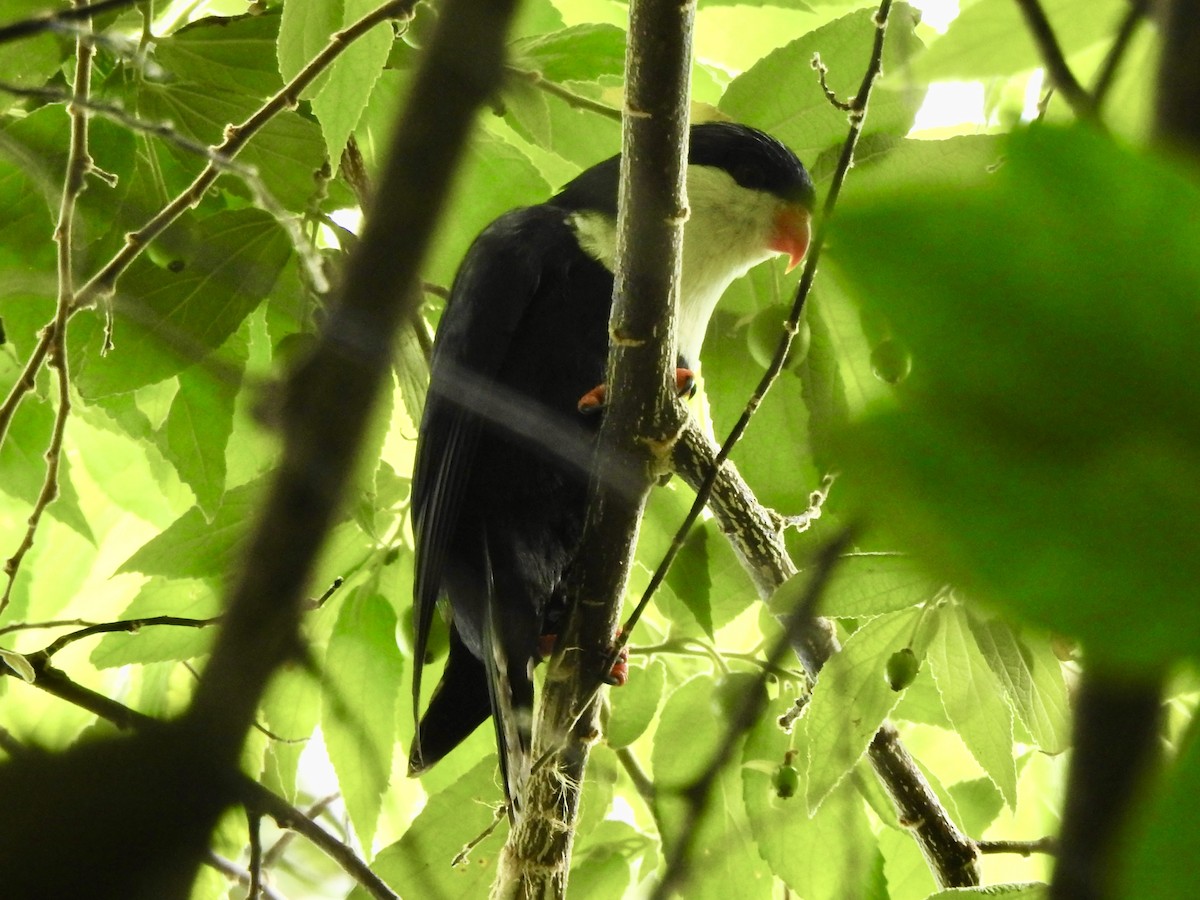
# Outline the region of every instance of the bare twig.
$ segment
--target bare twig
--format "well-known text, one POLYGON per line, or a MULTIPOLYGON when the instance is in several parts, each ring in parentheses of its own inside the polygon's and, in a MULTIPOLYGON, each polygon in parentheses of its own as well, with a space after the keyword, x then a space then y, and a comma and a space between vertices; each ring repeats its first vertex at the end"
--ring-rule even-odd
POLYGON ((1130 5, 1122 20, 1112 44, 1100 68, 1091 92, 1096 113, 1099 116, 1108 92, 1126 52, 1139 25, 1148 12, 1149 0, 1131 0, 1130 5))
POLYGON ((837 109, 848 112, 855 108, 852 102, 842 101, 830 87, 827 82, 828 66, 824 64, 819 53, 814 53, 810 64, 817 73, 820 86, 829 103, 837 109))
POLYGON ((248 829, 248 840, 250 852, 248 869, 249 879, 247 900, 258 900, 263 891, 262 877, 263 861, 263 854, 261 830, 261 813, 247 809, 248 829))
MULTIPOLYGON (((289 830, 284 832, 272 846, 264 853, 262 862, 263 868, 269 869, 276 865, 282 857, 287 847, 294 839, 297 834, 296 831, 289 830)), ((338 792, 334 792, 320 799, 303 812, 304 816, 314 822, 342 795, 338 792)))
POLYGON ((592 112, 616 121, 621 121, 622 117, 621 111, 608 105, 576 93, 544 77, 541 72, 523 69, 513 65, 508 65, 505 72, 512 77, 521 79, 544 92, 564 101, 571 107, 592 112))
POLYGON ((983 854, 1016 854, 1026 857, 1036 853, 1053 855, 1057 853, 1057 840, 1052 837, 1046 837, 1036 840, 1023 841, 1007 840, 982 840, 977 842, 978 851, 983 854))
MULTIPOLYGON (((6 584, 0 603, 0 615, 7 608, 22 561, 32 547, 43 513, 59 494, 58 481, 65 430, 71 407, 69 364, 66 351, 66 322, 75 299, 73 247, 76 203, 84 188, 92 163, 88 148, 88 115, 82 105, 73 104, 67 107, 71 121, 70 140, 58 219, 54 233, 57 250, 58 293, 49 349, 49 365, 56 371, 59 398, 50 443, 45 453, 46 470, 42 487, 28 519, 28 527, 18 548, 5 563, 6 584)), ((88 43, 79 38, 76 42, 76 59, 73 93, 86 105, 90 91, 93 51, 88 43)))
POLYGON ((133 633, 150 626, 168 626, 202 628, 214 625, 221 621, 222 616, 200 619, 164 615, 134 619, 118 620, 112 622, 93 624, 74 632, 69 633, 58 638, 37 654, 48 660, 52 656, 70 644, 93 635, 124 632, 133 633))
POLYGON ((257 893, 252 893, 255 889, 252 885, 252 876, 250 872, 242 868, 224 857, 212 851, 205 862, 212 868, 238 883, 251 889, 251 897, 262 897, 268 900, 286 900, 283 895, 266 885, 257 884, 257 893))
POLYGON ((59 23, 90 20, 92 16, 133 5, 140 0, 101 0, 89 5, 78 5, 71 9, 46 13, 15 22, 0 28, 0 44, 24 38, 47 31, 55 30, 59 23))
POLYGON ((1024 18, 1041 56, 1050 82, 1067 103, 1078 118, 1091 121, 1096 120, 1096 105, 1094 99, 1077 79, 1067 63, 1053 30, 1038 0, 1015 0, 1024 18))

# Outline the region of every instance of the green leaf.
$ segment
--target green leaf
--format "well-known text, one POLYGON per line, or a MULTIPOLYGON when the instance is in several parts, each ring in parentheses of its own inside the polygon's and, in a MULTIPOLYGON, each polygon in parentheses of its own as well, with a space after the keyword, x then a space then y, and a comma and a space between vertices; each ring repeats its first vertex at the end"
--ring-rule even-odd
MULTIPOLYGON (((0 482, 0 490, 26 507, 26 519, 37 502, 43 488, 47 466, 45 455, 50 443, 57 411, 34 395, 29 395, 19 406, 0 449, 0 469, 4 474, 0 482)), ((46 513, 62 522, 88 541, 95 543, 95 537, 82 510, 70 476, 70 463, 64 448, 58 474, 58 496, 46 509, 46 513)), ((16 375, 10 380, 7 359, 0 362, 0 381, 6 394, 16 375)))
POLYGON ((773 873, 802 897, 847 899, 864 898, 869 874, 861 860, 875 842, 861 796, 852 781, 843 781, 811 819, 804 799, 808 783, 801 764, 798 768, 801 783, 794 797, 781 798, 772 783, 773 774, 784 761, 794 739, 777 727, 777 718, 787 711, 788 701, 776 701, 747 737, 742 759, 741 778, 746 811, 758 851, 773 873))
MULTIPOLYGON (((116 633, 105 635, 90 655, 91 662, 98 668, 166 661, 189 660, 208 653, 217 631, 212 627, 200 628, 169 625, 147 626, 135 633, 116 633)), ((212 583, 196 580, 177 580, 154 578, 147 582, 120 615, 120 619, 139 619, 167 615, 197 619, 210 618, 221 613, 220 597, 212 583)))
POLYGON ((605 736, 608 744, 615 749, 628 746, 640 737, 650 725, 658 708, 663 692, 666 676, 666 668, 660 660, 652 660, 644 668, 630 667, 629 682, 620 690, 611 694, 612 711, 608 723, 605 736))
MULTIPOLYGON (((273 57, 281 20, 279 11, 270 10, 259 14, 230 17, 209 16, 198 20, 166 37, 157 39, 153 58, 177 81, 207 86, 215 92, 238 94, 264 100, 284 86, 273 57)), ((311 18, 315 17, 313 6, 320 8, 326 4, 305 4, 304 13, 311 18)), ((292 7, 284 5, 284 20, 292 7)))
POLYGON ((291 801, 295 801, 297 794, 295 783, 301 755, 307 746, 307 741, 318 724, 321 700, 321 686, 311 673, 295 668, 284 667, 277 671, 263 700, 262 709, 267 726, 279 740, 272 740, 268 746, 268 759, 278 779, 278 786, 291 801))
POLYGON ((77 362, 74 383, 87 400, 138 389, 179 373, 225 343, 251 311, 267 297, 291 252, 286 235, 270 215, 254 209, 218 213, 200 222, 192 252, 178 272, 160 268, 144 256, 135 261, 120 283, 115 305, 114 330, 115 351, 103 356, 103 323, 100 316, 88 315, 72 323, 68 344, 77 362))
MULTIPOLYGON (((290 109, 273 116, 250 140, 237 157, 238 164, 252 169, 274 201, 290 210, 303 211, 318 190, 314 176, 325 161, 325 144, 318 125, 290 109)), ((220 144, 227 126, 241 123, 260 107, 257 99, 241 94, 217 92, 207 85, 186 83, 147 86, 138 96, 141 113, 150 120, 170 122, 185 137, 206 146, 220 144)), ((187 171, 198 172, 202 165, 198 155, 170 142, 166 149, 187 171)), ((240 190, 243 195, 249 194, 235 175, 229 175, 219 183, 227 190, 240 190)))
POLYGON ((621 76, 624 72, 626 36, 624 30, 609 24, 587 23, 515 41, 512 46, 513 63, 521 68, 539 72, 542 77, 553 82, 593 81, 604 75, 621 76))
POLYGON ((396 706, 403 670, 402 659, 395 638, 396 616, 386 599, 365 589, 357 589, 343 602, 327 649, 324 671, 327 679, 322 714, 322 732, 348 813, 363 847, 371 847, 384 792, 389 784, 396 733, 396 706))
POLYGON ((654 847, 654 842, 625 822, 609 819, 601 822, 595 828, 580 832, 572 856, 569 889, 572 900, 599 900, 627 896, 631 873, 630 863, 640 851, 644 852, 654 847))
POLYGON ((18 652, 4 648, 0 648, 0 661, 27 683, 34 683, 36 679, 36 673, 26 656, 18 652))
POLYGON ((955 802, 959 815, 957 824, 967 835, 983 835, 1003 810, 1004 800, 991 778, 983 777, 953 784, 948 789, 955 802))
MULTIPOLYGON (((344 0, 320 0, 320 2, 303 4, 284 4, 278 32, 277 54, 278 72, 284 81, 289 81, 297 75, 310 60, 326 46, 332 33, 342 27, 344 20, 344 0)), ((317 95, 329 77, 327 72, 321 75, 302 92, 302 99, 311 99, 317 95)))
MULTIPOLYGON (((348 138, 358 123, 388 57, 393 41, 391 22, 382 22, 359 38, 341 54, 330 69, 328 76, 312 101, 313 112, 321 123, 330 159, 339 161, 348 138)), ((346 0, 343 20, 338 27, 351 24, 376 7, 376 0, 346 0)), ((311 5, 305 5, 304 16, 311 12, 311 5)))
MULTIPOLYGON (((858 9, 770 53, 731 82, 720 103, 720 110, 735 119, 762 128, 788 145, 812 166, 823 152, 843 143, 848 129, 845 112, 830 105, 810 64, 814 53, 819 53, 824 64, 829 67, 828 84, 842 99, 849 100, 857 90, 866 69, 876 31, 873 9, 858 9)), ((909 131, 921 101, 921 92, 877 86, 872 94, 864 134, 886 134, 900 137, 909 131)), ((914 30, 918 16, 906 3, 897 3, 891 12, 883 63, 884 71, 899 71, 920 44, 914 30)))
POLYGON ((224 346, 224 355, 233 365, 218 372, 195 365, 179 375, 179 388, 172 402, 164 428, 164 455, 175 467, 181 478, 193 491, 198 507, 210 518, 214 515, 225 489, 226 464, 225 452, 233 427, 234 404, 241 381, 241 367, 236 367, 238 362, 244 364, 248 355, 245 337, 236 333, 224 346))
POLYGON ((927 659, 950 721, 975 759, 998 787, 1010 808, 1015 808, 1017 775, 1013 752, 1013 714, 999 682, 983 656, 971 632, 965 610, 956 604, 941 607, 940 626, 929 647, 927 659))
MULTIPOLYGON (((7 43, 4 51, 0 56, 0 81, 20 87, 40 87, 56 73, 65 55, 66 43, 50 32, 7 43)), ((47 10, 45 3, 40 0, 6 0, 4 7, 4 24, 43 13, 47 10)), ((20 99, 15 95, 0 91, 0 114, 20 99)))
MULTIPOLYGON (((666 701, 654 739, 652 770, 656 788, 655 809, 665 853, 669 853, 688 815, 679 792, 705 773, 730 724, 712 697, 713 679, 698 675, 681 685, 666 701)), ((730 767, 717 777, 695 836, 692 860, 693 876, 688 884, 688 898, 728 897, 728 885, 738 884, 739 896, 764 900, 771 896, 771 882, 765 866, 753 849, 742 804, 738 772, 730 767)))
POLYGON ((242 543, 263 495, 265 481, 261 479, 227 491, 210 522, 198 505, 182 515, 165 530, 146 543, 118 568, 118 573, 132 572, 176 578, 198 578, 225 579, 232 574, 236 565, 241 562, 242 543))
POLYGON ((1193 376, 1200 324, 1194 314, 1195 285, 1199 283, 1200 189, 1178 169, 1084 131, 1041 128, 1012 138, 1005 166, 984 185, 968 190, 937 186, 915 187, 840 210, 829 256, 868 309, 883 313, 913 352, 914 366, 899 409, 882 408, 842 442, 846 487, 902 548, 908 548, 937 577, 1056 631, 1082 638, 1092 652, 1128 664, 1147 665, 1194 652, 1200 644, 1200 609, 1187 600, 1200 574, 1198 559, 1186 542, 1160 537, 1190 533, 1200 514, 1200 441, 1190 423, 1200 420, 1200 387, 1193 376), (1121 253, 1111 252, 1114 235, 1120 235, 1121 253))
MULTIPOLYGON (((472 850, 469 860, 455 869, 450 864, 466 844, 484 832, 494 822, 493 810, 479 800, 497 793, 494 758, 482 760, 463 775, 433 794, 401 839, 379 852, 372 863, 372 869, 403 897, 426 896, 467 900, 485 895, 492 881, 495 861, 507 834, 504 826, 498 829, 472 850)), ((369 900, 370 895, 360 885, 350 895, 350 900, 369 900)))
POLYGON ((682 600, 710 640, 715 636, 710 603, 711 582, 708 573, 709 530, 703 524, 692 528, 667 575, 667 581, 675 595, 682 600))
MULTIPOLYGON (((965 8, 946 30, 914 64, 915 73, 922 81, 978 79, 1021 72, 1042 65, 1041 57, 1018 6, 1010 0, 983 0, 965 8)), ((1115 28, 1124 11, 1124 4, 1118 0, 1044 0, 1041 4, 1049 19, 1057 42, 1067 56, 1114 34, 1115 28)))
POLYGON ((818 675, 808 706, 802 719, 807 778, 806 808, 815 813, 861 757, 884 720, 899 701, 904 691, 893 691, 886 678, 886 662, 892 652, 909 645, 920 616, 914 611, 879 617, 866 622, 847 639, 842 649, 827 662, 818 675))
POLYGON ((912 561, 899 554, 889 553, 851 553, 839 563, 821 597, 819 612, 823 616, 853 618, 873 616, 899 611, 926 603, 933 599, 940 586, 917 568, 912 561))
POLYGON ((1070 740, 1070 721, 1069 700, 1060 662, 1046 638, 1036 635, 1020 635, 1010 626, 998 620, 984 621, 968 614, 968 623, 980 650, 1000 682, 1018 717, 1043 752, 1052 754, 1066 751, 1070 740))

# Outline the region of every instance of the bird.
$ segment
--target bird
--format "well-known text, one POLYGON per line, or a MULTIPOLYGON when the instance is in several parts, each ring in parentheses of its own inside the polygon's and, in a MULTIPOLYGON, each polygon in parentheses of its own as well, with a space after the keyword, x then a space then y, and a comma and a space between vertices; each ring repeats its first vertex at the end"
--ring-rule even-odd
MULTIPOLYGON (((419 428, 412 483, 411 510, 415 548, 413 712, 418 724, 409 757, 409 776, 419 775, 457 746, 490 716, 494 719, 500 769, 511 815, 520 808, 520 791, 529 773, 534 693, 532 669, 549 651, 566 615, 565 584, 581 538, 593 453, 605 402, 603 382, 609 349, 609 318, 613 293, 620 155, 586 169, 546 202, 506 212, 486 227, 472 243, 457 271, 434 341, 428 393, 419 428), (449 648, 441 679, 421 716, 422 673, 436 607, 448 599, 449 648)), ((810 175, 792 150, 763 131, 731 121, 690 126, 686 187, 688 215, 684 228, 677 326, 679 390, 689 393, 709 319, 731 281, 773 255, 785 254, 791 269, 805 256, 816 196, 810 175)))

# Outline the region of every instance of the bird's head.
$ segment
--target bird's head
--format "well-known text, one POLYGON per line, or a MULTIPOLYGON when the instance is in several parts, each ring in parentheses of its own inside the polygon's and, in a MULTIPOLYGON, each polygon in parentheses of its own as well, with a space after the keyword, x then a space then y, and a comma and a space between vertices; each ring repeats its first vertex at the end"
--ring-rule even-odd
MULTIPOLYGON (((688 220, 685 224, 679 318, 679 350, 685 358, 695 363, 714 306, 731 282, 757 264, 776 254, 787 254, 789 271, 798 264, 808 250, 815 193, 811 178, 796 155, 779 141, 759 130, 738 123, 716 122, 694 125, 690 132, 687 178, 688 220)), ((619 164, 617 156, 585 171, 551 201, 571 211, 571 220, 583 248, 611 269, 614 263, 619 164)))

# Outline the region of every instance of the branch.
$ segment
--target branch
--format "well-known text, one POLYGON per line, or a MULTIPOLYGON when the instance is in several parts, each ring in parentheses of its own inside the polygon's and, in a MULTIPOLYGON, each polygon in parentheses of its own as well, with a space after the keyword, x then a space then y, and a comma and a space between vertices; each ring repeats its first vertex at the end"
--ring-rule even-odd
MULTIPOLYGON (((896 805, 898 818, 909 826, 942 887, 978 885, 979 881, 977 854, 973 842, 959 831, 943 808, 890 724, 885 723, 867 751, 877 775, 896 805)), ((713 484, 709 506, 764 600, 797 571, 786 550, 771 513, 760 505, 733 465, 722 466, 713 484)), ((716 466, 717 452, 697 426, 691 423, 674 449, 675 470, 694 488, 706 482, 716 466)), ((831 624, 825 618, 807 618, 792 632, 792 646, 813 680, 826 661, 839 649, 831 624)))
POLYGON ((1038 0, 1015 0, 1021 11, 1040 54, 1051 84, 1063 97, 1077 117, 1083 120, 1097 122, 1097 112, 1094 98, 1079 82, 1068 65, 1052 28, 1038 0))
MULTIPOLYGON (((28 519, 28 527, 18 548, 5 564, 6 585, 0 603, 0 615, 7 608, 22 561, 32 547, 43 513, 59 494, 58 480, 65 429, 71 408, 69 367, 65 342, 65 324, 74 300, 74 258, 73 254, 75 211, 78 198, 86 186, 86 177, 93 165, 88 149, 88 115, 82 106, 73 104, 67 107, 71 119, 70 140, 58 219, 54 233, 57 250, 58 293, 49 351, 49 364, 56 371, 59 400, 49 445, 45 453, 46 471, 42 487, 28 519)), ((76 60, 73 93, 86 104, 90 90, 92 66, 92 48, 81 38, 76 40, 76 60)))
MULTIPOLYGON (((240 800, 247 808, 271 817, 280 827, 302 835, 335 862, 376 900, 397 900, 396 896, 355 852, 352 848, 324 830, 313 819, 247 776, 239 775, 236 788, 240 800)), ((92 713, 122 730, 162 728, 162 723, 73 681, 63 672, 34 654, 31 660, 36 672, 33 686, 92 713)))
POLYGON ((584 532, 566 592, 573 610, 547 671, 534 739, 533 758, 550 760, 530 774, 523 798, 525 805, 503 850, 493 890, 493 898, 565 896, 580 791, 589 748, 598 728, 597 694, 603 674, 611 668, 609 659, 644 503, 656 476, 666 471, 670 449, 687 414, 675 396, 675 319, 685 207, 685 175, 693 4, 659 0, 635 0, 631 3, 618 221, 617 256, 607 383, 610 402, 602 422, 584 532))
POLYGON ((602 116, 619 121, 623 120, 621 111, 601 102, 578 94, 546 78, 539 71, 523 69, 513 65, 507 65, 506 72, 511 76, 523 79, 533 86, 565 102, 571 107, 596 113, 602 116))

